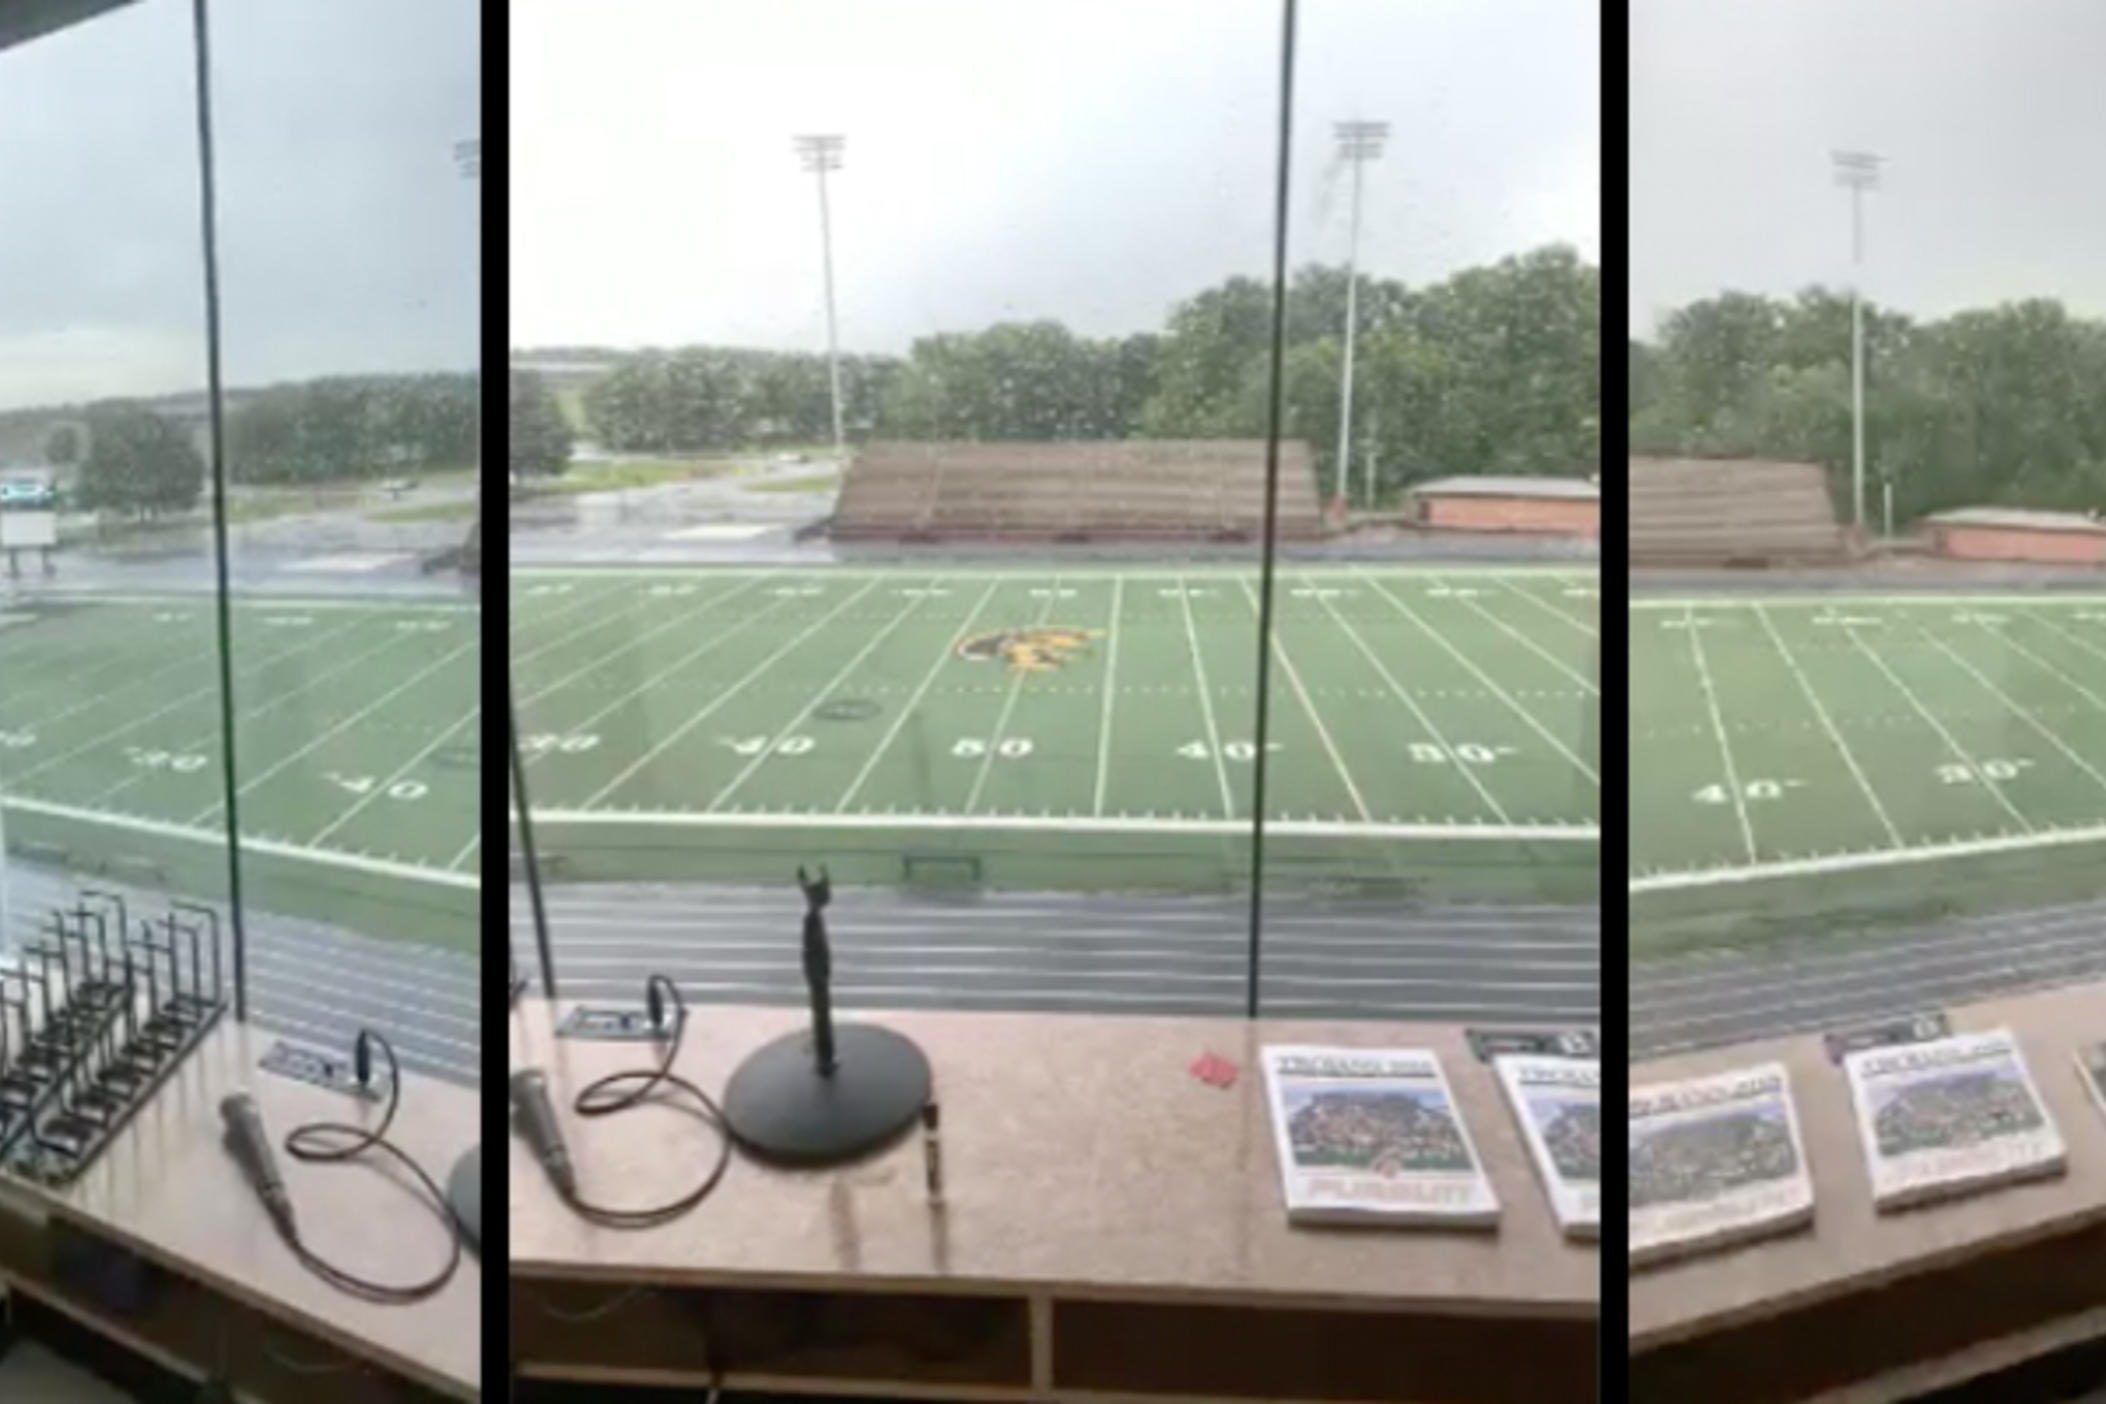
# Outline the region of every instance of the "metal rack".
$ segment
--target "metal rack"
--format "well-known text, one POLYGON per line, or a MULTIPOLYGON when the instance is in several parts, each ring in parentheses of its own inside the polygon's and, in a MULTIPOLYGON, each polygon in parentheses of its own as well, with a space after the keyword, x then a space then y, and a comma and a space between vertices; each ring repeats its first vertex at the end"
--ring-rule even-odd
POLYGON ((85 889, 74 906, 49 911, 38 939, 22 946, 17 957, 0 968, 0 1169, 50 1186, 65 1185, 81 1174, 227 1010, 218 914, 208 907, 174 901, 163 916, 132 921, 122 896, 85 889))

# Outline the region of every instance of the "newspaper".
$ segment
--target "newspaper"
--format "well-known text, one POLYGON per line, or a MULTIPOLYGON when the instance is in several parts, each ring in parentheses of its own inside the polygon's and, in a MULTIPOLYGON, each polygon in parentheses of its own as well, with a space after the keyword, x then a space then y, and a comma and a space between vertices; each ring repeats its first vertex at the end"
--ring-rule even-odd
POLYGON ((1600 1164, 1600 1065, 1598 1060, 1511 1054, 1496 1057, 1494 1065, 1562 1229, 1571 1237, 1599 1238, 1600 1164))
POLYGON ((1498 1221, 1499 1206, 1435 1055, 1426 1050, 1268 1046, 1262 1052, 1285 1199, 1290 1221, 1491 1226, 1498 1221))
POLYGON ((1813 1193, 1787 1071, 1782 1064, 1771 1063, 1681 1082, 1634 1087, 1629 1091, 1629 1140, 1628 1203, 1631 1263, 1635 1266, 1794 1228, 1813 1219, 1813 1193))
POLYGON ((1845 1063, 1877 1207, 1886 1209, 2029 1177, 2061 1173, 2065 1163, 2064 1145, 2031 1078, 2017 1040, 2007 1029, 1850 1054, 1845 1063))
POLYGON ((2106 1115, 2106 1040, 2078 1047, 2076 1058, 2079 1075, 2102 1115, 2106 1115))

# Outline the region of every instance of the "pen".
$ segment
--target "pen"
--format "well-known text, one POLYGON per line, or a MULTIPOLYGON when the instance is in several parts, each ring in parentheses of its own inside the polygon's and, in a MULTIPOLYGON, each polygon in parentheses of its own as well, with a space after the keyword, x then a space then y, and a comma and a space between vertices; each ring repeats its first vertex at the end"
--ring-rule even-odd
POLYGON ((921 1114, 924 1138, 927 1195, 931 1204, 940 1204, 942 1200, 941 1156, 939 1138, 939 1111, 937 1102, 932 1100, 924 1104, 921 1114))

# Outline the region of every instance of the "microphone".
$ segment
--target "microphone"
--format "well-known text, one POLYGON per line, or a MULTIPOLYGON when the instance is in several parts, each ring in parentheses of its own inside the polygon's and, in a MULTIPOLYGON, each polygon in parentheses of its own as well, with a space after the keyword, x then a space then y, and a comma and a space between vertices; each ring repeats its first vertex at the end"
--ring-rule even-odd
POLYGON ((225 1127, 224 1143, 241 1167, 252 1188, 261 1199, 282 1235, 290 1242, 297 1238, 292 1204, 275 1162, 256 1104, 247 1093, 236 1093, 223 1098, 220 1108, 225 1127))
POLYGON ((514 1074, 510 1080, 510 1093, 519 1126, 554 1185, 565 1198, 575 1198, 577 1191, 576 1176, 547 1091, 545 1074, 535 1069, 526 1069, 514 1074))

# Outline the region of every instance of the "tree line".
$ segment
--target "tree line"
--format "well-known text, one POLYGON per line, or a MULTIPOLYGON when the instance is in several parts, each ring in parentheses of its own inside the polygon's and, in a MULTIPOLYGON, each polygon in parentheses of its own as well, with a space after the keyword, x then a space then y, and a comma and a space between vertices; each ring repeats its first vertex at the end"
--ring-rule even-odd
MULTIPOLYGON (((1599 273, 1566 247, 1552 245, 1419 288, 1365 274, 1358 276, 1355 361, 1354 492, 1370 459, 1384 500, 1412 481, 1454 473, 1573 475, 1599 461, 1599 273)), ((1263 280, 1235 276, 1176 305, 1160 331, 1091 339, 1049 319, 919 338, 902 357, 858 356, 843 360, 844 424, 851 439, 1033 440, 1262 437, 1266 431, 1271 362, 1272 291, 1263 280)), ((585 432, 608 450, 696 454, 770 442, 826 441, 832 432, 824 356, 697 347, 623 354, 584 393, 585 432)), ((1293 275, 1288 291, 1282 367, 1286 434, 1313 445, 1324 493, 1334 492, 1347 281, 1344 269, 1311 264, 1293 275)), ((567 456, 549 388, 533 370, 513 371, 514 470, 559 471, 567 456)))
MULTIPOLYGON (((1878 520, 1882 484, 1891 484, 1896 525, 1953 507, 1993 505, 2076 511, 2106 508, 2106 322, 2073 316, 2058 301, 2034 298, 1924 321, 1869 304, 1863 309, 1866 511, 1878 520)), ((1734 292, 1690 304, 1664 316, 1655 339, 1629 342, 1631 445, 1635 454, 1748 457, 1817 462, 1827 467, 1837 512, 1848 521, 1852 495, 1851 318, 1848 294, 1814 286, 1787 300, 1734 292)))

